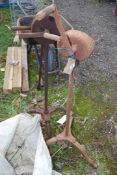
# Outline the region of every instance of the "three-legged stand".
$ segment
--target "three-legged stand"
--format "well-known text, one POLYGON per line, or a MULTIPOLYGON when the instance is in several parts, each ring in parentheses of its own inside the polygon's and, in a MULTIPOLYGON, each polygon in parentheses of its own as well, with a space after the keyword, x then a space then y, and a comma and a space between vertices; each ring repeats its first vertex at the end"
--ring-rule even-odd
POLYGON ((56 136, 47 140, 47 144, 50 145, 55 143, 59 141, 66 141, 68 142, 77 148, 84 157, 89 164, 94 168, 97 168, 97 166, 95 162, 96 161, 94 161, 87 155, 84 145, 82 145, 76 141, 76 138, 72 135, 71 130, 72 119, 73 119, 71 112, 71 105, 73 90, 73 71, 72 74, 70 76, 68 90, 67 104, 66 109, 66 117, 67 115, 66 124, 63 132, 56 136))
POLYGON ((43 119, 46 123, 46 128, 47 134, 49 139, 47 140, 47 144, 50 145, 55 143, 59 141, 66 141, 68 142, 77 148, 84 157, 89 164, 94 168, 97 168, 95 161, 93 161, 87 154, 84 145, 82 145, 76 141, 76 138, 72 135, 71 130, 72 119, 73 119, 71 111, 72 100, 73 88, 74 82, 73 73, 74 69, 72 72, 70 76, 69 77, 68 93, 66 109, 66 116, 67 116, 66 120, 66 124, 63 132, 56 136, 52 138, 50 138, 50 122, 49 124, 50 118, 50 114, 56 110, 55 108, 48 108, 48 58, 48 50, 49 46, 50 45, 47 44, 43 45, 43 53, 42 53, 44 61, 44 67, 45 81, 44 85, 45 97, 44 102, 45 100, 44 109, 39 108, 34 111, 41 114, 43 119))

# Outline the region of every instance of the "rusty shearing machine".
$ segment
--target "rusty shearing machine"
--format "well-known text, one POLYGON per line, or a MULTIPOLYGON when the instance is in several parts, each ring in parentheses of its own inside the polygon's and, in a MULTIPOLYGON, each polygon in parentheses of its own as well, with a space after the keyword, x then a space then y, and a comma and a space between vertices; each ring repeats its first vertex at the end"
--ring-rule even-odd
MULTIPOLYGON (((39 113, 42 115, 42 119, 46 122, 48 129, 49 127, 49 123, 51 116, 51 111, 52 113, 55 109, 48 107, 48 55, 49 45, 52 44, 57 48, 61 48, 58 54, 62 56, 63 60, 66 56, 69 58, 67 64, 64 70, 68 75, 69 77, 68 92, 66 106, 66 122, 65 127, 63 132, 54 137, 50 138, 49 137, 46 141, 48 145, 54 144, 54 143, 62 141, 69 142, 69 143, 77 148, 86 160, 92 167, 97 168, 96 162, 92 160, 87 154, 84 146, 77 142, 76 138, 72 135, 71 128, 73 117, 73 115, 71 111, 72 102, 72 98, 74 82, 74 71, 75 69, 78 65, 78 63, 88 58, 92 52, 94 47, 94 40, 89 36, 85 33, 77 30, 72 29, 67 31, 65 31, 60 15, 55 4, 53 4, 40 11, 34 16, 28 16, 20 18, 17 21, 17 25, 12 27, 12 29, 18 32, 19 37, 27 42, 27 45, 31 45, 36 44, 41 46, 41 52, 40 69, 39 74, 40 76, 43 68, 44 72, 44 89, 45 95, 44 99, 45 101, 44 108, 38 108, 35 112, 39 113), (41 65, 43 61, 44 65, 41 65), (71 61, 69 61, 70 58, 71 61)), ((40 83, 40 78, 39 80, 39 85, 40 83)))

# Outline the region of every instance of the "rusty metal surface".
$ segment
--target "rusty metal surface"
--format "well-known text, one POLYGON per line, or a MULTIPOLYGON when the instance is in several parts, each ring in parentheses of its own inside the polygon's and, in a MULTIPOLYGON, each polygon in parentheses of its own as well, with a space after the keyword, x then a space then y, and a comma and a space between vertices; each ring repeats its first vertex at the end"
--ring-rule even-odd
MULTIPOLYGON (((51 138, 47 140, 47 144, 50 145, 54 144, 54 143, 62 141, 62 142, 65 141, 69 142, 71 144, 76 147, 83 156, 88 163, 90 165, 94 168, 97 168, 97 165, 95 161, 90 158, 86 152, 84 145, 82 145, 78 142, 77 142, 75 137, 72 135, 71 130, 71 126, 73 118, 71 111, 71 99, 73 91, 73 82, 72 80, 69 84, 68 90, 68 94, 67 105, 66 112, 67 118, 65 127, 63 131, 64 132, 62 132, 54 137, 51 138)), ((71 74, 71 81, 73 77, 72 76, 71 74)))
MULTIPOLYGON (((75 59, 81 61, 85 60, 86 59, 90 56, 94 49, 95 41, 91 38, 93 37, 91 37, 85 33, 81 31, 75 30, 71 29, 73 30, 69 30, 65 32, 68 38, 72 49, 75 55, 75 59)), ((65 47, 63 42, 59 42, 57 43, 58 47, 63 48, 65 47)), ((60 56, 65 57, 63 56, 68 56, 70 55, 66 55, 66 53, 62 51, 60 52, 60 56)))
POLYGON ((75 58, 80 61, 82 61, 88 58, 94 49, 95 42, 94 41, 92 38, 93 37, 91 37, 85 33, 77 30, 70 30, 66 32, 66 34, 68 37, 71 44, 72 49, 75 54, 75 58))
MULTIPOLYGON (((38 32, 43 32, 47 31, 52 34, 59 35, 60 35, 55 22, 54 17, 50 16, 47 16, 46 18, 39 20, 34 20, 32 26, 32 31, 33 33, 38 32)), ((35 38, 36 42, 38 43, 42 42, 40 43, 44 43, 43 44, 48 42, 48 44, 53 43, 55 43, 55 41, 49 40, 42 38, 35 38)))
POLYGON ((50 145, 60 141, 66 141, 68 142, 77 148, 84 157, 85 159, 89 164, 90 165, 94 168, 97 168, 97 165, 95 161, 90 158, 86 152, 85 147, 78 142, 77 142, 75 137, 72 135, 71 131, 71 127, 73 118, 71 110, 73 90, 74 82, 74 80, 73 71, 69 78, 70 79, 68 87, 68 94, 67 98, 66 111, 66 122, 64 130, 59 134, 58 135, 47 140, 47 144, 50 145))

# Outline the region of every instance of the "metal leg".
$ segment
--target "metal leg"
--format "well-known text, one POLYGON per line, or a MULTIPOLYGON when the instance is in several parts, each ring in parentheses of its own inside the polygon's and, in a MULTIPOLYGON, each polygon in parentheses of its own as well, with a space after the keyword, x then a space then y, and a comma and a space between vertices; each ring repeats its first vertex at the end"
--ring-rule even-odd
MULTIPOLYGON (((55 49, 56 55, 56 67, 59 68, 59 64, 58 55, 58 51, 59 50, 55 49)), ((57 43, 53 44, 55 45, 55 48, 57 48, 57 43)))
POLYGON ((44 75, 45 79, 44 86, 45 98, 44 113, 47 114, 48 112, 48 52, 49 46, 48 45, 44 45, 43 48, 44 48, 43 51, 44 67, 44 75))
POLYGON ((31 53, 32 45, 28 44, 27 47, 27 51, 28 55, 31 53))
POLYGON ((42 72, 42 58, 40 61, 39 74, 39 78, 38 82, 37 89, 40 90, 42 85, 41 84, 42 72))
POLYGON ((39 56, 37 45, 34 45, 35 51, 36 56, 38 65, 38 72, 39 78, 37 88, 37 90, 40 90, 41 88, 41 82, 42 68, 42 57, 40 57, 40 54, 39 56))

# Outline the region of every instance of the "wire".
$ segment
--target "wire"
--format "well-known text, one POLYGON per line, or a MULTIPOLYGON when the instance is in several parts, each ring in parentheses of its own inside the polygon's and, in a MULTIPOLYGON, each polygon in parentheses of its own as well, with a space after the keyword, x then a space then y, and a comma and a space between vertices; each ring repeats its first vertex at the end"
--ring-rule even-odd
POLYGON ((51 157, 53 158, 63 147, 62 145, 51 157))
POLYGON ((74 28, 70 22, 64 17, 61 15, 60 16, 66 23, 71 29, 75 29, 74 28))
POLYGON ((23 8, 21 3, 18 1, 17 0, 17 4, 25 16, 27 16, 27 14, 23 8))
MULTIPOLYGON (((65 17, 61 16, 63 15, 60 15, 61 17, 67 24, 71 29, 75 29, 74 28, 70 22, 66 19, 65 18, 65 17)), ((55 4, 55 0, 52 0, 52 4, 55 4)))

